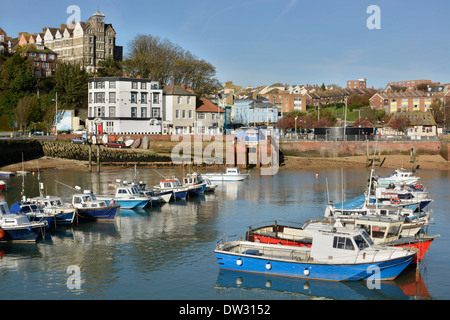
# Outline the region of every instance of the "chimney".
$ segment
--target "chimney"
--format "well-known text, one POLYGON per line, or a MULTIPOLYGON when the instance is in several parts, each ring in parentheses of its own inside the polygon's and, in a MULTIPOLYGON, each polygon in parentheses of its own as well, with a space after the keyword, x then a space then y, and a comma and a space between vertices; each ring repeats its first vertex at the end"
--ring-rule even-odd
POLYGON ((141 78, 141 75, 137 75, 136 78, 139 79, 141 78))
POLYGON ((180 84, 180 86, 182 89, 186 89, 186 84, 180 84))

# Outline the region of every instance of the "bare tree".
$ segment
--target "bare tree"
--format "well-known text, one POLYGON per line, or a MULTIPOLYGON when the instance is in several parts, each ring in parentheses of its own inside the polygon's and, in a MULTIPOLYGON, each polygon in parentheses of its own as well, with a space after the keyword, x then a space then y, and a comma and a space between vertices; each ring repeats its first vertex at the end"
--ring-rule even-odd
POLYGON ((15 120, 16 120, 20 128, 21 131, 24 126, 26 127, 34 109, 38 107, 38 103, 36 97, 37 96, 26 96, 19 100, 17 105, 13 112, 15 120))

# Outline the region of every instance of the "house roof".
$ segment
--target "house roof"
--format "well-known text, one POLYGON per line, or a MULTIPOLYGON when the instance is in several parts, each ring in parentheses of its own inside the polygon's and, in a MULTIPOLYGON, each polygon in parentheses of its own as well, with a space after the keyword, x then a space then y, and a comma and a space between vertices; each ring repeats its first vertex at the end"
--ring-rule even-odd
POLYGON ((204 112, 219 113, 223 113, 226 111, 224 111, 220 108, 207 99, 206 98, 202 98, 197 100, 197 105, 196 112, 204 112))
POLYGON ((423 112, 417 111, 415 112, 402 112, 393 114, 392 119, 391 121, 400 117, 404 117, 410 120, 412 126, 433 126, 437 125, 431 112, 423 112))
POLYGON ((46 47, 43 48, 45 49, 38 49, 36 44, 28 44, 26 45, 21 47, 16 51, 19 52, 27 52, 46 53, 56 54, 54 55, 58 54, 46 47))
POLYGON ((195 94, 192 90, 188 89, 185 89, 178 85, 168 85, 164 87, 163 92, 166 95, 181 95, 185 96, 186 95, 195 96, 195 94))

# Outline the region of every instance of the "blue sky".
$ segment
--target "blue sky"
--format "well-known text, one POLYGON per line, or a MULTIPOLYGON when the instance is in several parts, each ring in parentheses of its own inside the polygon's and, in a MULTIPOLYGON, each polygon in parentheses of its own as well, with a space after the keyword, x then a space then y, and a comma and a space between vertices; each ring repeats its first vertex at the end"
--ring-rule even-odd
POLYGON ((450 20, 447 15, 450 8, 449 0, 388 0, 318 0, 314 1, 298 0, 224 0, 118 1, 114 0, 102 1, 95 0, 45 1, 26 0, 18 1, 0 0, 0 26, 11 36, 17 36, 18 32, 40 32, 44 26, 57 27, 68 19, 71 14, 66 12, 69 5, 77 5, 80 9, 82 22, 99 9, 106 17, 106 22, 112 24, 117 32, 116 44, 123 46, 126 55, 129 41, 139 34, 149 34, 166 38, 215 66, 219 82, 232 81, 237 85, 250 86, 268 85, 278 82, 293 84, 337 84, 345 87, 347 80, 365 77, 369 87, 381 88, 391 81, 419 79, 429 79, 443 83, 450 82, 450 65, 447 60, 450 55, 450 20), (381 12, 381 30, 369 30, 365 22, 371 15, 366 12, 369 5, 377 5, 381 12))

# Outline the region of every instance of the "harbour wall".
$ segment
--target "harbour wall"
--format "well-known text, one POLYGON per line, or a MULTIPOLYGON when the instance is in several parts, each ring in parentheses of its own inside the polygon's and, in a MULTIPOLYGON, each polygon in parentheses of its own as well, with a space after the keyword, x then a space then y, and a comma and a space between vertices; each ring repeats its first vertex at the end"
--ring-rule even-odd
MULTIPOLYGON (((279 147, 280 151, 280 163, 284 156, 319 157, 343 157, 348 156, 373 155, 375 151, 383 155, 396 154, 409 154, 414 147, 417 154, 441 155, 445 160, 450 161, 450 141, 385 142, 363 141, 359 142, 339 141, 335 142, 321 141, 280 141, 279 147)), ((172 161, 171 153, 176 147, 181 148, 185 145, 184 150, 180 151, 181 155, 188 149, 188 157, 184 160, 189 161, 195 160, 195 142, 201 150, 205 160, 206 151, 210 149, 214 140, 198 141, 182 138, 173 140, 169 135, 168 138, 150 140, 148 150, 140 148, 136 149, 117 149, 100 146, 100 163, 114 162, 125 163, 161 163, 170 165, 172 161)), ((72 144, 66 141, 12 140, 0 140, 0 166, 21 162, 23 157, 24 161, 32 160, 44 156, 89 161, 89 145, 72 144)), ((239 144, 231 144, 235 150, 230 149, 230 144, 223 143, 213 150, 212 156, 223 156, 223 163, 229 164, 232 158, 236 164, 249 164, 249 150, 252 146, 243 147, 239 144), (221 155, 218 152, 222 145, 221 155), (238 159, 243 155, 244 159, 238 159)), ((98 148, 94 144, 91 148, 91 160, 94 165, 97 161, 98 148)), ((256 163, 259 167, 259 159, 255 159, 256 163)), ((270 150, 265 153, 270 155, 270 150)), ((258 147, 256 152, 260 152, 258 147)))
POLYGON ((421 154, 436 155, 441 154, 441 141, 414 141, 403 142, 391 141, 387 142, 365 141, 309 141, 305 142, 301 141, 281 141, 280 148, 284 155, 311 157, 343 157, 350 156, 373 155, 374 153, 383 155, 396 154, 410 154, 411 150, 415 147, 416 153, 421 154))

